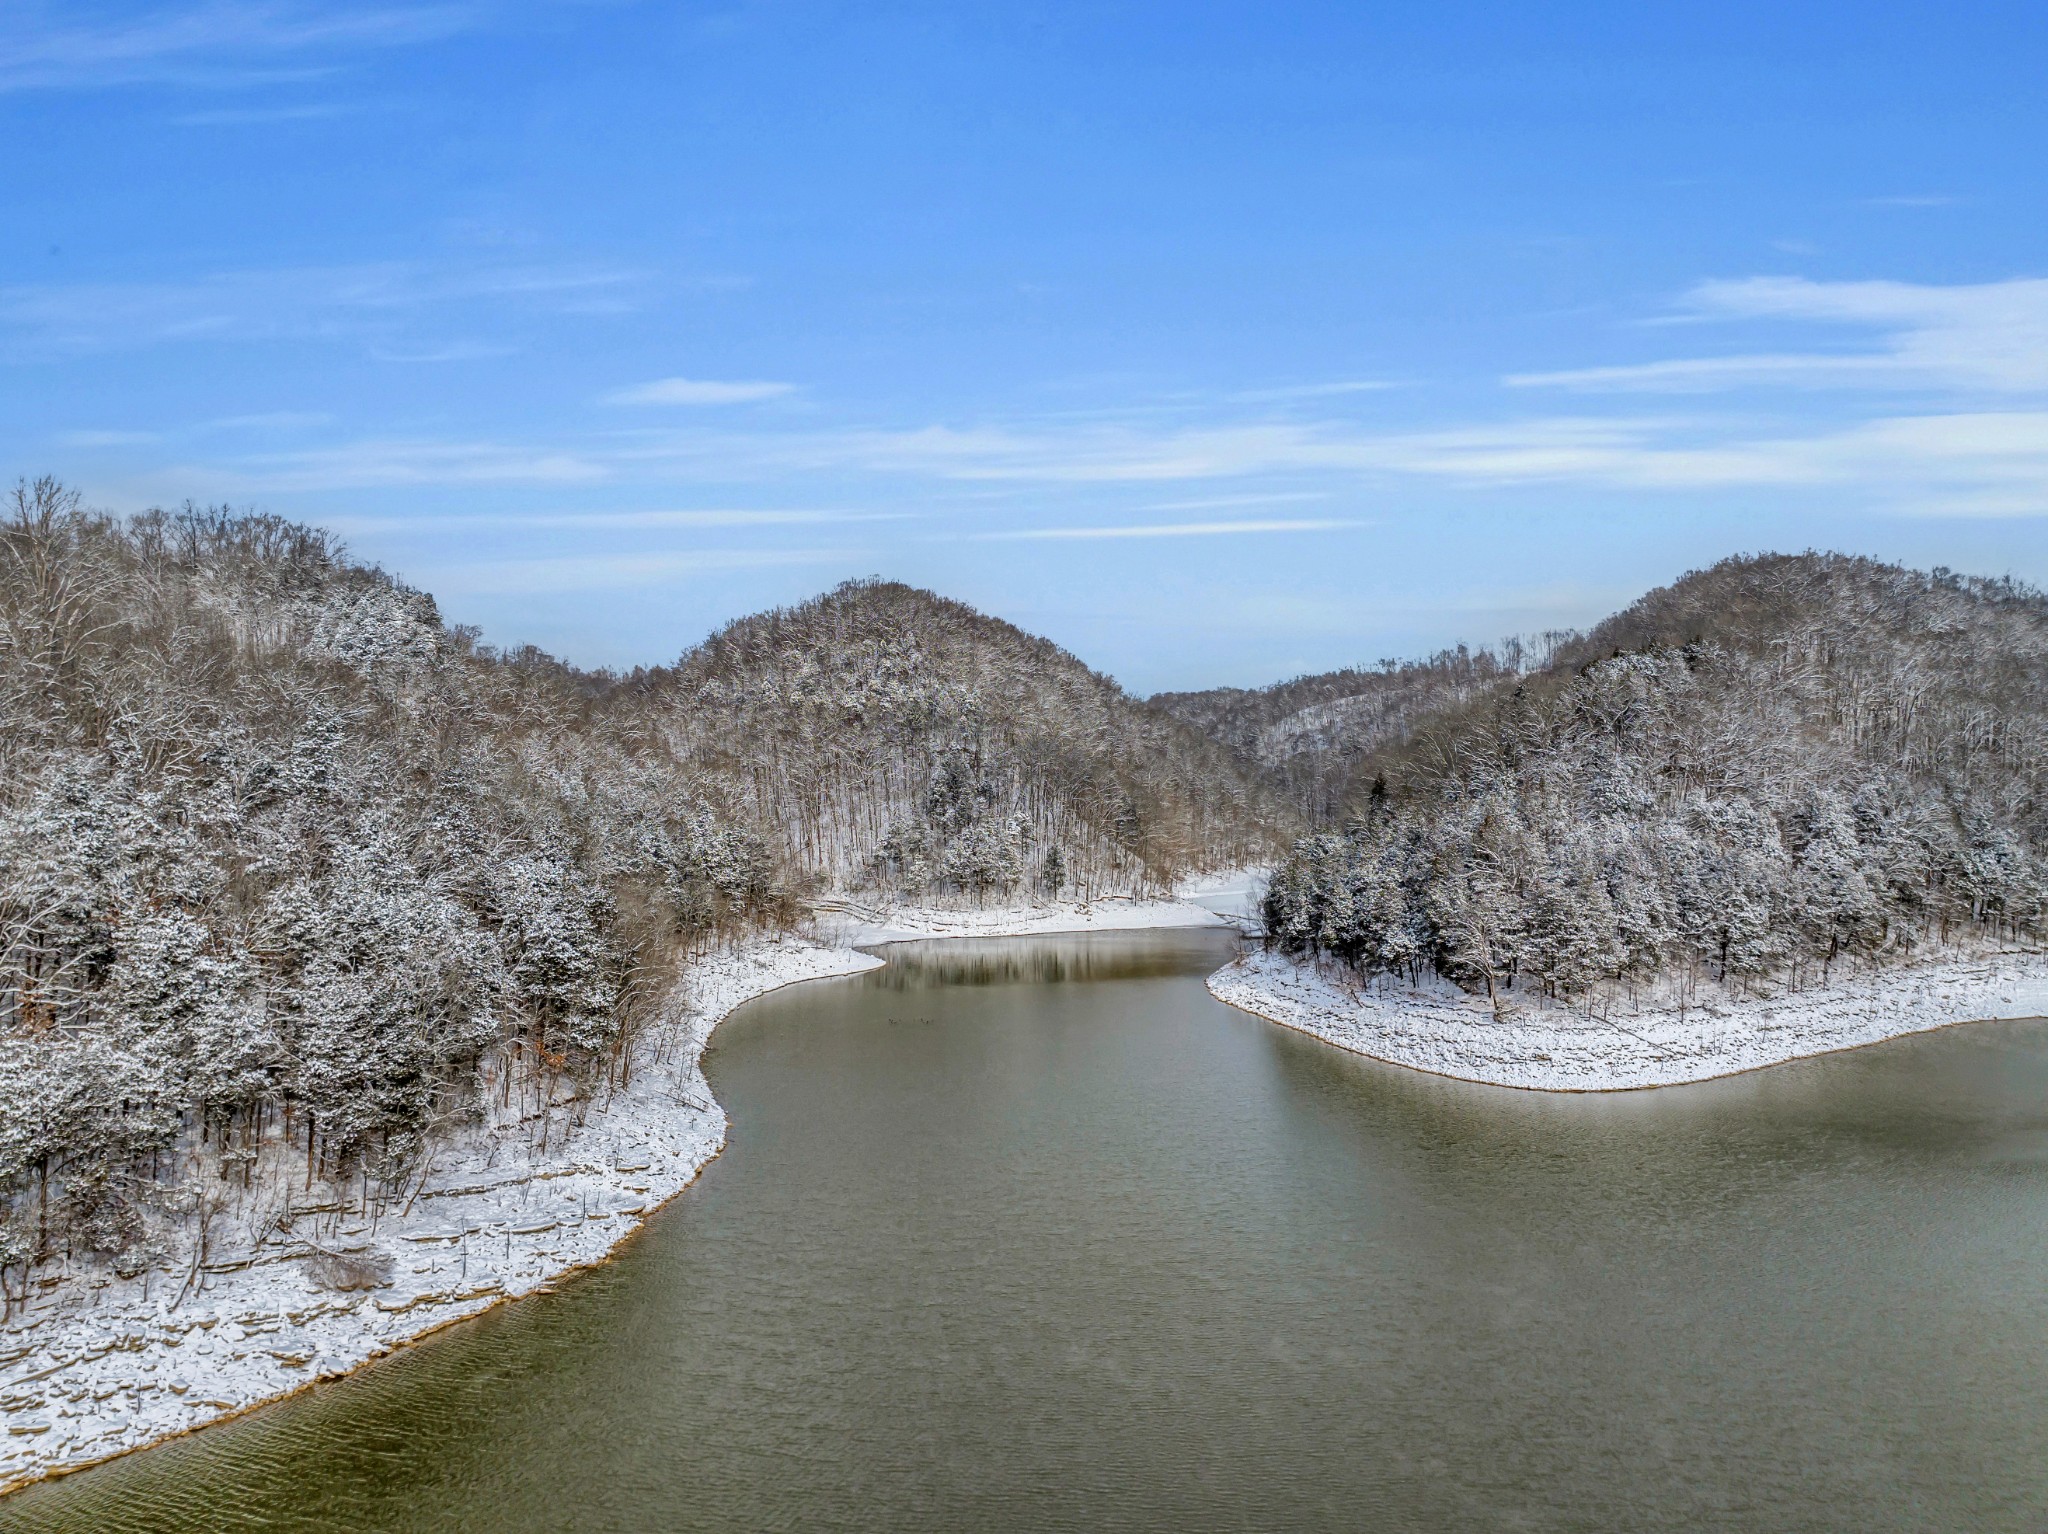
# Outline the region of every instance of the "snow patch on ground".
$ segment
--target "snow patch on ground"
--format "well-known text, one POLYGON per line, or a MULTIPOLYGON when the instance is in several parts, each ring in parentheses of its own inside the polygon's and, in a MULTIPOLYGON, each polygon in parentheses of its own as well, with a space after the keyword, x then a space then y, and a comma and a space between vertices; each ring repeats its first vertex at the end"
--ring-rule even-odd
POLYGON ((821 940, 858 947, 939 937, 992 937, 1234 924, 1225 908, 1241 902, 1250 885, 1242 874, 1233 887, 1219 891, 1204 890, 1173 900, 1141 900, 1122 896, 1101 898, 1090 902, 1052 901, 1033 906, 982 909, 900 905, 866 906, 849 900, 825 903, 816 910, 816 928, 821 940))
POLYGON ((1262 929, 1260 908, 1271 872, 1269 867, 1248 867, 1202 876, 1185 881, 1176 888, 1177 899, 1204 907, 1247 932, 1255 934, 1262 929))
POLYGON ((1966 1021, 2048 1016, 2048 954, 2006 952, 1871 971, 1764 998, 1714 997, 1704 1005, 1663 1005, 1596 1013, 1559 1006, 1518 1006, 1497 1018, 1485 998, 1471 998, 1447 983, 1362 982, 1335 967, 1323 968, 1273 952, 1253 952, 1214 974, 1207 985, 1218 1000, 1362 1054, 1433 1073, 1502 1086, 1571 1091, 1632 1089, 1695 1082, 1966 1021))
POLYGON ((584 1104, 575 1129, 542 1153, 526 1134, 476 1133, 437 1152, 420 1189, 403 1208, 372 1217, 324 1204, 299 1211, 307 1225, 245 1249, 218 1249, 184 1292, 159 1269, 125 1281, 109 1274, 70 1279, 37 1296, 0 1331, 0 1491, 136 1449, 292 1393, 603 1259, 657 1207, 687 1186, 725 1143, 727 1122, 700 1069, 701 1054, 715 1025, 742 1003, 796 981, 860 973, 884 962, 853 948, 903 940, 1224 925, 1255 906, 1263 869, 1193 880, 1181 900, 1104 899, 991 909, 820 907, 810 937, 761 940, 693 963, 680 988, 672 1022, 640 1047, 630 1085, 584 1104), (362 1290, 323 1289, 315 1276, 324 1252, 388 1272, 388 1283, 362 1290))
POLYGON ((1255 907, 1265 871, 1249 869, 1189 882, 1178 901, 1114 898, 995 909, 865 908, 837 901, 819 909, 811 936, 762 940, 697 961, 681 983, 671 1024, 642 1043, 630 1084, 579 1106, 581 1122, 544 1152, 524 1133, 478 1132, 438 1150, 419 1189, 400 1210, 358 1215, 348 1205, 301 1208, 301 1225, 246 1248, 219 1248, 184 1286, 157 1268, 128 1281, 106 1273, 70 1278, 33 1298, 0 1332, 0 1492, 172 1437, 344 1373, 426 1334, 601 1260, 723 1148, 728 1124, 701 1071, 701 1054, 715 1025, 742 1003, 796 981, 862 973, 884 962, 853 948, 902 940, 1228 925, 1255 907), (317 1281, 325 1253, 389 1278, 372 1289, 336 1290, 317 1281))
POLYGON ((71 1281, 36 1298, 0 1334, 0 1491, 178 1434, 348 1371, 417 1337, 601 1260, 655 1208, 687 1186, 724 1144, 727 1124, 699 1068, 711 1029, 737 1005, 796 981, 858 973, 883 963, 869 955, 781 938, 704 958, 688 970, 670 1026, 644 1043, 631 1083, 590 1104, 567 1142, 542 1153, 523 1140, 479 1133, 439 1153, 409 1205, 372 1221, 328 1210, 319 1248, 287 1231, 249 1250, 218 1252, 184 1292, 161 1273, 71 1281), (315 1283, 323 1248, 359 1268, 388 1268, 388 1282, 365 1290, 334 1290, 315 1283))

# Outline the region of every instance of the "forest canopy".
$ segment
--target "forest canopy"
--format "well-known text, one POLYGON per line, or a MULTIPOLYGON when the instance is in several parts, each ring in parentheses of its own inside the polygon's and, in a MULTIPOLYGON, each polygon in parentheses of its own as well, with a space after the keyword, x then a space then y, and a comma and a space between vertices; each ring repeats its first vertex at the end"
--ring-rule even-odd
POLYGON ((194 1169, 247 1186, 259 1163, 302 1157, 306 1177, 400 1180, 441 1132, 474 1120, 490 1083, 552 1092, 627 1070, 634 1041, 697 953, 736 934, 795 925, 817 895, 854 887, 878 899, 1155 892, 1217 859, 1267 856, 1291 821, 1224 752, 1043 641, 911 588, 868 583, 730 627, 671 667, 624 677, 578 670, 530 648, 501 653, 443 621, 432 597, 349 557, 329 535, 276 518, 192 507, 117 520, 48 480, 18 486, 0 526, 0 1276, 63 1251, 140 1262, 154 1228, 195 1195, 194 1169))
POLYGON ((314 1177, 391 1185, 516 1082, 546 1103, 622 1073, 695 955, 745 933, 793 927, 824 897, 972 903, 1166 892, 1188 875, 1279 858, 1263 907, 1271 941, 1376 975, 1440 976, 1477 993, 1579 1002, 1627 987, 1763 987, 1946 946, 2039 940, 2048 899, 2041 778, 2048 739, 2048 599, 2027 587, 1823 554, 1732 559, 1651 594, 1587 634, 1142 703, 1050 642, 922 590, 870 580, 728 625, 670 665, 621 675, 580 670, 529 648, 500 653, 443 620, 432 597, 351 558, 329 535, 276 518, 192 507, 117 520, 45 480, 19 486, 0 526, 0 1281, 58 1251, 135 1262, 208 1177, 243 1185, 286 1156, 314 1177))
POLYGON ((1350 755, 1340 824, 1302 840, 1273 876, 1264 908, 1271 940, 1291 951, 1328 953, 1367 974, 1438 975, 1495 997, 1515 986, 1567 1001, 1653 983, 1798 984, 1842 960, 1885 961, 1944 945, 2039 939, 2048 892, 2042 776, 2048 733, 2048 597, 2017 582, 1915 572, 1854 557, 1812 554, 1731 559, 1651 594, 1584 636, 1551 636, 1551 653, 1532 666, 1490 655, 1463 668, 1478 684, 1460 687, 1350 755))
POLYGON ((75 497, 47 481, 19 488, 0 536, 0 1185, 36 1205, 33 1235, 0 1234, 17 1261, 25 1239, 120 1251, 134 1244, 155 1174, 194 1129, 229 1157, 253 1158, 267 1138, 300 1143, 310 1166, 399 1165, 413 1156, 444 1098, 471 1082, 486 1054, 510 1050, 562 1073, 601 1070, 690 950, 723 931, 783 915, 787 901, 773 850, 704 777, 607 709, 590 680, 528 652, 498 656, 442 622, 431 598, 346 557, 327 535, 276 519, 192 508, 120 521, 81 510, 75 497))
POLYGON ((1279 794, 1194 728, 1138 701, 1056 645, 965 606, 899 583, 856 580, 802 605, 735 621, 671 667, 635 676, 678 754, 719 771, 807 877, 837 886, 925 897, 1165 892, 1187 874, 1264 860, 1295 822, 1279 794))

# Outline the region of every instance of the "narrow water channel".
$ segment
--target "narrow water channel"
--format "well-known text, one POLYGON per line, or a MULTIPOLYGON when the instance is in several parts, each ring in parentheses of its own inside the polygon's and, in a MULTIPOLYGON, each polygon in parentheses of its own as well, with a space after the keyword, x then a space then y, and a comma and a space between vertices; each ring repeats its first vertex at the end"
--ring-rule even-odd
POLYGON ((732 1147, 613 1263, 291 1402, 0 1503, 0 1527, 24 1530, 905 1530, 2040 1529, 2048 1515, 2048 1023, 1962 1028, 1699 1086, 1608 1096, 1559 1096, 1468 1086, 1357 1058, 1212 1002, 1201 983, 1230 945, 1211 931, 896 946, 885 971, 786 990, 743 1009, 718 1032, 708 1072, 733 1116, 732 1147))

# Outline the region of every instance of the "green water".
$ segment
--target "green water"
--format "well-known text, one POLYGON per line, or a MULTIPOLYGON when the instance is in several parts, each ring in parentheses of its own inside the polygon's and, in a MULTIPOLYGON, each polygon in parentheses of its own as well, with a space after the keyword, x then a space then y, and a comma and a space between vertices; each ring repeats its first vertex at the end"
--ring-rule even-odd
POLYGON ((720 1028, 708 1069, 733 1118, 732 1148, 610 1265, 276 1408, 1 1502, 0 1527, 29 1530, 1485 1529, 2040 1530, 2048 1517, 2048 1023, 1970 1027, 1695 1087, 1601 1097, 1528 1094, 1449 1082, 1358 1058, 1214 1004, 1200 985, 1228 940, 1201 932, 899 946, 887 970, 765 997, 720 1028))

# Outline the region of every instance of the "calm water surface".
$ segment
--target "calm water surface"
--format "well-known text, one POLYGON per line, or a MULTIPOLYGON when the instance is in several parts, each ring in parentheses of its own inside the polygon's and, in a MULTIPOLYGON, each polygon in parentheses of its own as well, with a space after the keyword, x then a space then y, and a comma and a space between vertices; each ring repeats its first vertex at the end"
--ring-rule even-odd
POLYGON ((708 1071, 734 1119, 732 1148, 611 1265, 256 1416, 0 1502, 0 1527, 25 1530, 1536 1529, 2042 1529, 2048 1513, 2048 1023, 1960 1029, 1702 1086, 1597 1098, 1473 1087, 1380 1065, 1218 1006, 1200 984, 1229 946, 1212 932, 898 946, 886 971, 791 989, 751 1005, 719 1030, 708 1071))

